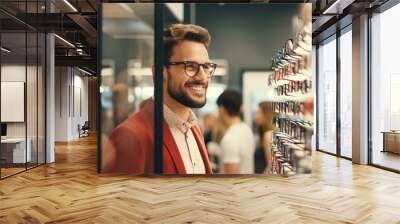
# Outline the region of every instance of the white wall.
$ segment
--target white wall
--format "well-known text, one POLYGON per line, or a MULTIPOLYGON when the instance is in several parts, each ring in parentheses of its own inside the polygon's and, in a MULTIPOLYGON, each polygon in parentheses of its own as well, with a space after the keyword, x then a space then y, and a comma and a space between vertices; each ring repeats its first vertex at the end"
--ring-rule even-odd
MULTIPOLYGON (((7 126, 7 138, 25 138, 26 135, 29 140, 29 142, 32 153, 32 162, 36 162, 37 157, 39 159, 38 163, 44 163, 45 144, 44 133, 45 135, 44 127, 45 123, 44 116, 44 92, 45 94, 44 85, 44 74, 41 66, 37 67, 28 65, 27 67, 23 64, 3 64, 1 67, 1 82, 24 82, 26 86, 26 100, 20 112, 25 113, 26 111, 26 120, 21 122, 6 122, 7 126)), ((14 108, 6 107, 1 107, 2 112, 13 112, 6 110, 11 110, 14 108)), ((20 90, 20 94, 24 94, 24 90, 20 90)), ((8 97, 3 95, 2 97, 8 97)))
POLYGON ((253 122, 255 118, 255 112, 257 108, 259 103, 263 101, 273 101, 274 95, 274 88, 266 88, 266 84, 268 83, 268 78, 273 71, 248 71, 243 74, 243 101, 244 117, 244 121, 251 127, 253 127, 253 122))
POLYGON ((88 78, 80 75, 83 73, 79 73, 79 75, 75 75, 78 70, 75 70, 74 80, 73 87, 74 85, 74 90, 72 98, 74 99, 74 104, 70 104, 75 106, 70 110, 72 111, 71 130, 71 135, 75 138, 79 137, 78 128, 77 129, 78 124, 83 125, 85 121, 88 121, 88 78))
POLYGON ((56 67, 55 70, 55 141, 68 141, 68 119, 69 115, 68 108, 68 102, 69 98, 68 94, 68 90, 70 82, 70 78, 68 74, 68 67, 56 67))
POLYGON ((78 124, 83 125, 88 119, 88 78, 83 76, 84 74, 75 68, 69 67, 56 67, 56 80, 55 87, 56 85, 55 98, 55 124, 56 128, 55 139, 57 141, 70 141, 79 138, 78 128, 78 124), (80 105, 82 111, 80 112, 80 105))
MULTIPOLYGON (((25 75, 26 73, 25 69, 26 69, 25 65, 16 65, 18 64, 13 65, 9 64, 11 65, 2 65, 1 68, 1 81, 12 81, 25 82, 25 75)), ((10 122, 12 123, 7 123, 7 136, 10 137, 25 137, 25 123, 23 122, 10 122)), ((7 110, 7 108, 1 108, 1 110, 7 110)), ((28 67, 28 70, 32 69, 32 67, 28 67)))
MULTIPOLYGON (((28 78, 28 82, 30 86, 36 86, 36 80, 31 80, 30 75, 32 74, 36 74, 36 67, 32 66, 25 67, 25 65, 10 64, 6 65, 1 65, 1 81, 8 82, 13 82, 17 81, 26 83, 25 77, 26 75, 26 70, 29 74, 28 78)), ((36 129, 36 121, 37 117, 36 113, 32 113, 32 107, 36 107, 36 87, 32 88, 27 88, 27 106, 31 106, 31 108, 27 110, 27 119, 29 123, 28 126, 28 138, 31 133, 29 130, 32 126, 35 131, 36 129), (33 120, 35 124, 32 124, 33 120)), ((25 130, 26 122, 7 122, 7 137, 25 137, 25 130)), ((7 108, 1 108, 1 110, 7 110, 7 108)))

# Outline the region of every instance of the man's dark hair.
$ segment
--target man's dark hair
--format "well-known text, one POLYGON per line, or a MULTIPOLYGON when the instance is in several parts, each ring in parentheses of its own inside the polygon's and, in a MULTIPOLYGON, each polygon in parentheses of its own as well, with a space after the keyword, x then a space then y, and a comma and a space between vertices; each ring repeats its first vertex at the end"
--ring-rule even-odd
POLYGON ((242 103, 241 94, 238 92, 234 90, 226 90, 218 97, 217 101, 217 105, 220 106, 224 107, 227 112, 230 116, 240 116, 241 114, 241 107, 242 103))
POLYGON ((169 27, 165 29, 163 33, 164 55, 164 64, 168 63, 173 53, 173 49, 175 45, 182 41, 193 41, 201 43, 208 49, 211 39, 210 35, 207 29, 203 28, 203 27, 191 24, 174 24, 169 27))

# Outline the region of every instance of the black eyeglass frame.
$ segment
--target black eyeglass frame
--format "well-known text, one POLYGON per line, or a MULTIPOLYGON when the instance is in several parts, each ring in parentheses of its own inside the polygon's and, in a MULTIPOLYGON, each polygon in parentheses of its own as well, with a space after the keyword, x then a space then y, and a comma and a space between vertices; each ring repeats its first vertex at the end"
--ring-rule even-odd
POLYGON ((170 67, 168 66, 175 65, 184 65, 185 74, 189 77, 194 77, 199 73, 200 69, 200 67, 203 67, 203 71, 204 71, 207 73, 204 66, 209 66, 214 69, 213 70, 213 71, 208 74, 208 78, 211 78, 214 74, 218 66, 216 63, 211 62, 203 63, 203 64, 195 62, 196 61, 176 61, 172 62, 169 62, 165 63, 165 66, 170 67), (187 66, 190 64, 196 64, 197 66, 197 71, 192 75, 187 72, 187 66))

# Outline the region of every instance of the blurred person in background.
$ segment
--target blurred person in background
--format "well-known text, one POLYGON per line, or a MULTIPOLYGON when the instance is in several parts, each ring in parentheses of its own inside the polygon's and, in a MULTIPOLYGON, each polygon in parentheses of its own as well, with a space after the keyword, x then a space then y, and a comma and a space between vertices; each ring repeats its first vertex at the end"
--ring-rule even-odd
POLYGON ((225 128, 220 119, 212 113, 208 113, 203 116, 203 120, 204 134, 205 142, 209 157, 212 167, 214 173, 219 173, 220 171, 220 153, 221 155, 220 143, 225 131, 225 128))
POLYGON ((113 115, 114 123, 114 124, 118 125, 119 124, 128 118, 130 109, 130 106, 128 102, 128 86, 124 83, 118 83, 113 85, 112 90, 112 95, 113 111, 114 117, 113 115))
POLYGON ((272 139, 272 134, 275 128, 273 123, 273 119, 277 114, 274 112, 272 102, 268 102, 264 101, 264 102, 259 103, 256 113, 255 120, 256 125, 256 129, 258 133, 258 140, 256 150, 254 155, 255 159, 255 173, 263 173, 267 174, 271 171, 272 165, 272 153, 271 149, 272 139))
POLYGON ((220 148, 221 146, 221 160, 223 173, 228 174, 254 174, 254 154, 255 146, 253 134, 249 126, 241 120, 242 102, 240 93, 233 90, 225 90, 217 99, 219 114, 221 120, 227 129, 221 141, 220 148))
POLYGON ((215 142, 219 143, 221 140, 224 134, 225 130, 225 128, 220 119, 212 113, 208 113, 203 116, 203 129, 205 142, 206 146, 209 142, 215 142))
POLYGON ((206 146, 209 142, 213 141, 213 131, 215 128, 217 117, 212 113, 208 113, 203 116, 203 124, 204 129, 203 131, 204 135, 204 139, 206 146))

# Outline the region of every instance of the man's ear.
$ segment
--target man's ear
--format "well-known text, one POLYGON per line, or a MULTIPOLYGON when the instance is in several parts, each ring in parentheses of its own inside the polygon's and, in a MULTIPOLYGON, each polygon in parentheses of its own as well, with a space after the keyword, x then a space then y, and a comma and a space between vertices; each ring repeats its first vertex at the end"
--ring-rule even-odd
POLYGON ((223 116, 225 112, 225 110, 223 106, 218 106, 219 117, 220 116, 222 115, 223 116))

